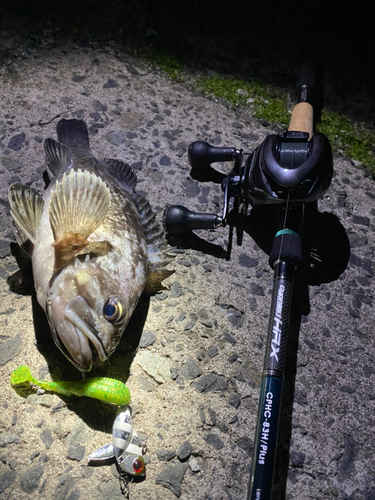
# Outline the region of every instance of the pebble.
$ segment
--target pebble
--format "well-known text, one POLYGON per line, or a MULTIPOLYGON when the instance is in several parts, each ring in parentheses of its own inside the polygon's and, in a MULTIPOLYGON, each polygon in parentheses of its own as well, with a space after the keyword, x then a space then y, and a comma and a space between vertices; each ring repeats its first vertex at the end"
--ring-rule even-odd
POLYGON ((21 133, 16 135, 12 137, 8 143, 8 148, 13 149, 11 150, 17 151, 21 150, 24 144, 26 137, 24 132, 21 133))
POLYGON ((57 398, 58 400, 58 396, 50 394, 45 394, 41 393, 39 394, 31 394, 27 396, 26 400, 28 404, 33 405, 41 405, 47 407, 52 407, 56 402, 57 398))
POLYGON ((74 74, 72 78, 72 81, 75 82, 84 82, 82 81, 86 80, 86 76, 84 75, 80 75, 74 74))
MULTIPOLYGON (((22 164, 23 163, 18 160, 8 156, 3 156, 1 159, 1 164, 9 171, 13 173, 19 172, 21 171, 23 166, 22 164)), ((15 181, 11 180, 13 181, 11 182, 17 182, 15 181)))
POLYGON ((178 281, 175 281, 172 285, 171 289, 170 290, 170 297, 173 298, 177 298, 183 295, 184 295, 181 285, 178 281))
POLYGON ((12 443, 17 443, 19 442, 19 438, 16 434, 8 432, 2 432, 0 435, 0 447, 4 447, 12 443))
POLYGON ((115 146, 120 146, 124 141, 124 135, 123 131, 119 130, 117 131, 112 131, 105 135, 105 139, 110 143, 115 146))
MULTIPOLYGON (((112 479, 100 485, 99 490, 100 495, 97 498, 101 500, 107 499, 114 500, 124 500, 125 496, 123 495, 119 486, 119 479, 112 479)), ((71 500, 70 496, 65 498, 60 500, 71 500)))
POLYGON ((190 468, 193 473, 197 473, 200 472, 201 469, 200 468, 197 459, 194 457, 193 457, 189 460, 188 464, 190 468))
POLYGON ((0 494, 2 493, 11 486, 14 482, 16 478, 16 472, 13 470, 7 470, 1 475, 0 480, 0 494))
POLYGON ((251 456, 253 448, 253 441, 248 437, 244 436, 239 439, 237 444, 240 449, 248 455, 251 456))
POLYGON ((188 322, 184 325, 184 331, 187 331, 192 329, 195 325, 198 319, 198 318, 197 314, 193 313, 191 313, 190 315, 189 313, 189 318, 188 322))
POLYGON ((182 312, 183 313, 178 314, 180 315, 175 318, 175 322, 181 322, 186 318, 186 314, 182 312))
POLYGON ((103 105, 100 101, 96 100, 92 102, 92 109, 93 107, 94 111, 100 112, 104 112, 108 109, 106 105, 103 105))
POLYGON ((222 449, 224 445, 220 438, 219 438, 217 434, 206 434, 203 438, 207 443, 215 449, 218 450, 222 449))
POLYGON ((228 358, 229 359, 227 359, 229 363, 233 364, 237 359, 238 357, 236 353, 232 353, 228 358))
POLYGON ((236 380, 242 382, 246 382, 246 380, 244 376, 242 371, 240 370, 236 370, 233 375, 236 380))
POLYGON ((256 283, 250 283, 250 288, 249 286, 250 293, 252 293, 254 295, 261 296, 265 296, 263 287, 256 283))
POLYGON ((22 489, 25 493, 30 494, 34 492, 38 487, 41 478, 44 472, 44 467, 41 465, 39 465, 27 470, 21 477, 20 480, 20 484, 22 489))
POLYGON ((241 402, 241 398, 240 398, 239 394, 234 392, 235 393, 231 393, 228 399, 228 401, 229 405, 230 405, 236 409, 240 406, 241 402))
POLYGON ((159 163, 161 166, 169 166, 171 165, 171 161, 169 156, 167 155, 163 155, 160 160, 159 163))
POLYGON ((185 267, 191 267, 191 262, 184 260, 181 260, 177 261, 177 263, 178 264, 185 267))
POLYGON ((193 359, 189 357, 185 363, 181 366, 180 370, 180 374, 189 380, 192 380, 198 377, 203 374, 201 367, 199 363, 193 359))
POLYGON ((153 392, 157 390, 156 386, 152 383, 151 382, 149 378, 144 376, 139 376, 137 379, 137 381, 139 388, 148 392, 153 392))
POLYGON ((12 338, 2 343, 1 342, 0 357, 0 365, 2 366, 6 364, 17 356, 21 352, 22 348, 22 341, 21 334, 17 333, 14 338, 12 338))
POLYGON ((237 341, 227 332, 224 332, 223 336, 224 340, 231 344, 231 345, 235 345, 237 341))
POLYGON ((179 498, 181 494, 181 484, 184 476, 188 467, 187 463, 179 463, 175 465, 169 465, 156 477, 155 482, 165 487, 171 491, 179 498))
POLYGON ((306 456, 304 452, 300 451, 292 450, 290 452, 290 460, 292 464, 293 467, 297 467, 299 468, 303 467, 306 456))
POLYGON ((239 257, 239 264, 244 267, 248 268, 252 268, 257 266, 259 263, 260 262, 256 259, 252 258, 245 254, 241 254, 239 257))
POLYGON ((177 456, 180 461, 184 461, 188 459, 190 456, 193 450, 192 446, 189 441, 184 441, 183 443, 178 450, 177 455, 177 456))
POLYGON ((156 341, 156 337, 154 333, 150 331, 144 331, 142 334, 139 344, 139 347, 144 348, 145 348, 151 345, 156 341))
POLYGON ((92 467, 86 466, 82 466, 79 468, 79 472, 82 477, 86 478, 90 478, 93 474, 94 470, 92 467))
MULTIPOLYGON (((69 474, 63 474, 60 478, 54 492, 54 500, 75 500, 79 498, 79 490, 75 489, 76 490, 71 491, 75 483, 75 478, 69 474)), ((118 486, 118 480, 117 482, 117 488, 118 486)))
POLYGON ((344 451, 342 456, 339 461, 339 479, 344 480, 348 478, 353 470, 355 463, 355 459, 359 449, 359 445, 352 435, 347 435, 345 438, 344 451))
POLYGON ((108 81, 103 85, 103 89, 117 88, 118 86, 118 84, 112 79, 108 79, 108 81))
POLYGON ((164 461, 166 462, 171 460, 176 456, 176 452, 171 450, 165 449, 163 449, 155 452, 158 458, 160 461, 164 461))
POLYGON ((228 389, 228 384, 223 376, 217 375, 213 373, 206 374, 208 375, 203 375, 195 382, 193 382, 191 386, 199 393, 218 392, 222 392, 228 389))
POLYGON ((81 444, 85 443, 89 440, 91 433, 90 427, 82 420, 80 418, 73 428, 71 432, 70 441, 70 445, 81 443, 81 444))
POLYGON ((343 385, 345 386, 341 386, 339 389, 341 392, 349 394, 353 394, 356 390, 356 388, 354 387, 343 385))
POLYGON ((217 347, 215 346, 211 347, 210 347, 207 352, 208 352, 208 355, 212 358, 218 355, 219 351, 217 347))
POLYGON ((41 432, 40 437, 40 438, 43 442, 44 443, 47 450, 50 449, 51 446, 53 442, 53 438, 52 433, 50 429, 45 429, 41 432))
POLYGON ((86 451, 85 446, 84 446, 80 444, 73 444, 71 445, 70 445, 67 453, 67 457, 70 459, 80 461, 85 457, 86 451))
POLYGON ((152 378, 160 384, 161 384, 167 381, 171 378, 169 362, 167 358, 161 358, 158 354, 154 353, 144 350, 138 352, 135 358, 135 362, 152 378))
POLYGON ((368 226, 370 224, 370 220, 368 217, 356 215, 353 215, 352 220, 353 223, 355 224, 364 225, 368 226))
POLYGON ((244 319, 244 318, 243 314, 239 311, 232 308, 231 308, 226 315, 227 318, 230 322, 232 324, 236 327, 240 328, 242 326, 244 319))

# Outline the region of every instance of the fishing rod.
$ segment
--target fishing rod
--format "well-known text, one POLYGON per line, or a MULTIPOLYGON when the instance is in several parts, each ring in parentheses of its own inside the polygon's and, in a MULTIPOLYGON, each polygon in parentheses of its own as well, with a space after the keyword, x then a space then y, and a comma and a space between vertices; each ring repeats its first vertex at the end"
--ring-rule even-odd
MULTIPOLYGON (((184 237, 189 231, 197 229, 214 229, 227 224, 231 219, 228 252, 229 259, 234 223, 237 217, 246 216, 250 205, 250 212, 261 211, 266 207, 274 207, 272 219, 262 227, 271 226, 275 230, 269 252, 269 263, 273 271, 273 287, 254 443, 251 474, 248 491, 248 500, 266 500, 271 499, 276 456, 282 391, 291 317, 293 289, 296 279, 296 272, 300 276, 299 282, 306 280, 304 270, 308 264, 303 260, 308 252, 304 247, 303 236, 304 225, 312 211, 317 210, 317 201, 329 187, 332 178, 333 166, 332 151, 328 138, 323 134, 315 131, 314 106, 316 99, 316 68, 311 62, 301 66, 297 81, 297 103, 293 110, 288 130, 281 134, 270 134, 247 158, 242 149, 231 147, 215 147, 203 141, 196 141, 189 146, 188 159, 191 166, 191 176, 197 180, 221 182, 224 198, 222 215, 192 212, 182 205, 167 206, 164 216, 165 229, 169 235, 184 237), (233 161, 233 170, 226 177, 210 166, 213 162, 233 161), (230 203, 233 198, 233 208, 229 214, 230 203)), ((237 227, 237 244, 241 246, 243 229, 237 227)), ((308 288, 305 282, 308 302, 308 288)))

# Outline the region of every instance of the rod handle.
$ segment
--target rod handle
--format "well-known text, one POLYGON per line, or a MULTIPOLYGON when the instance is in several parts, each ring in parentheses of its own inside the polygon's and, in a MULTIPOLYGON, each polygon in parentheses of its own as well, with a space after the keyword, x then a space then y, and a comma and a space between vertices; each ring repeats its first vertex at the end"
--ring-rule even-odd
POLYGON ((307 102, 300 102, 294 107, 288 129, 290 131, 307 132, 309 135, 309 140, 313 136, 313 108, 311 104, 307 102))

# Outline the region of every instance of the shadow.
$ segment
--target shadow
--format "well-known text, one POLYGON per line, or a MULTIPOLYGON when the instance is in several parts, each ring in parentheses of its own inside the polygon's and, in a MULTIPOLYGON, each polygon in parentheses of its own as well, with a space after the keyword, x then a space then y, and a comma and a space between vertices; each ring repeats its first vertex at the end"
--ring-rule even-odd
POLYGON ((185 249, 192 249, 200 251, 208 255, 211 255, 217 258, 224 259, 228 259, 228 251, 219 245, 213 244, 208 242, 196 234, 192 231, 189 231, 181 235, 167 235, 167 240, 170 245, 178 248, 185 249))
MULTIPOLYGON (((302 272, 308 285, 318 285, 335 281, 345 270, 350 257, 350 243, 344 227, 335 215, 327 212, 318 212, 315 203, 306 204, 302 237, 304 262, 302 272)), ((276 205, 253 206, 249 215, 238 214, 231 212, 228 217, 228 223, 233 226, 248 233, 265 254, 270 255, 273 242, 276 233, 280 228, 280 206, 276 205)))

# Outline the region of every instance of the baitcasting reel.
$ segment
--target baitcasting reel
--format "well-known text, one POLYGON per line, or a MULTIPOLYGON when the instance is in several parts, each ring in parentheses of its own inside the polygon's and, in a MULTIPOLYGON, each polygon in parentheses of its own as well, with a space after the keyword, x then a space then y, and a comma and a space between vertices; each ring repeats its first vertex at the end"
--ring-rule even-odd
POLYGON ((316 75, 311 66, 305 65, 300 73, 297 83, 297 92, 298 104, 294 107, 288 131, 281 135, 269 135, 245 160, 243 150, 232 147, 215 147, 203 141, 194 142, 189 146, 188 157, 191 168, 191 176, 198 181, 220 181, 224 194, 223 215, 200 213, 195 213, 180 205, 168 206, 164 216, 165 230, 172 235, 179 235, 193 229, 212 229, 226 225, 231 197, 234 198, 233 210, 238 213, 241 204, 241 212, 246 215, 249 203, 252 207, 276 204, 304 204, 313 202, 320 198, 330 185, 333 169, 332 150, 328 139, 323 133, 313 133, 313 103, 318 97, 315 91, 316 75), (232 160, 234 164, 232 171, 226 176, 213 169, 210 164, 232 160))
POLYGON ((332 155, 330 143, 323 133, 315 133, 310 140, 308 132, 289 131, 281 135, 271 135, 243 162, 244 152, 235 148, 213 146, 203 141, 196 141, 189 146, 188 155, 192 177, 199 180, 209 180, 222 175, 221 185, 224 195, 223 214, 195 213, 180 205, 171 205, 166 209, 164 222, 167 233, 174 235, 182 234, 193 229, 212 229, 226 225, 229 208, 230 199, 234 197, 234 208, 237 212, 241 203, 243 207, 242 212, 246 213, 248 205, 255 206, 269 204, 285 204, 287 200, 292 203, 306 203, 318 200, 328 188, 332 177, 332 155), (227 177, 210 167, 213 162, 234 161, 234 167, 227 177))

